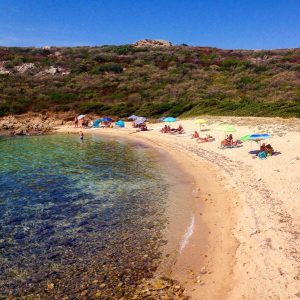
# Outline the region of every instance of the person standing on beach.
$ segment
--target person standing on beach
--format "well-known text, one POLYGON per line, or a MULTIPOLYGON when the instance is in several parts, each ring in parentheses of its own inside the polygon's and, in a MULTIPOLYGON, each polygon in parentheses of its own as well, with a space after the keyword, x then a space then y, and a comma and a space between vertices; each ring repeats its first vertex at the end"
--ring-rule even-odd
POLYGON ((79 136, 82 141, 84 137, 84 135, 82 131, 80 131, 79 136))
POLYGON ((79 117, 75 116, 74 121, 75 128, 78 128, 78 122, 79 124, 78 118, 79 117))

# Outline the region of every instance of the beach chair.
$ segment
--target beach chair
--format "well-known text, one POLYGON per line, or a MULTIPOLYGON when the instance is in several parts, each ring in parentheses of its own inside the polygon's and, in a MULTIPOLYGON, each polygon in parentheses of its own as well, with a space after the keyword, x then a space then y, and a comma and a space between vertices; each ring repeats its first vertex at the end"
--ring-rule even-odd
POLYGON ((219 149, 235 148, 238 148, 243 146, 241 141, 237 140, 236 143, 230 144, 225 144, 224 146, 224 144, 219 147, 219 149))

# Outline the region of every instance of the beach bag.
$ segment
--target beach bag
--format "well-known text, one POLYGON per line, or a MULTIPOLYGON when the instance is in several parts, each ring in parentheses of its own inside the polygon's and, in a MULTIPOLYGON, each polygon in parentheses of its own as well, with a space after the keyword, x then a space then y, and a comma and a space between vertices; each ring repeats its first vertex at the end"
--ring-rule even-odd
POLYGON ((265 151, 262 151, 258 153, 258 157, 261 159, 266 159, 267 155, 265 151))

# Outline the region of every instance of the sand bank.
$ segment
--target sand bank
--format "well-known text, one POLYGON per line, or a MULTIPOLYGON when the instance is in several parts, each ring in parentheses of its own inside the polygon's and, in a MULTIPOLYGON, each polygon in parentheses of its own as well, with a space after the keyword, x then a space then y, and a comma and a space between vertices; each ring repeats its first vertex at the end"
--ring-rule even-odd
MULTIPOLYGON (((194 299, 297 299, 300 295, 299 283, 300 277, 299 258, 300 164, 300 120, 291 120, 252 118, 210 118, 199 133, 203 136, 208 133, 216 138, 215 142, 199 144, 191 139, 192 132, 201 128, 192 120, 180 121, 187 133, 183 135, 160 134, 161 123, 150 125, 150 131, 137 133, 127 125, 128 129, 87 129, 86 132, 129 138, 149 143, 156 148, 168 152, 186 174, 194 188, 182 196, 182 205, 187 202, 193 210, 182 226, 176 222, 176 214, 170 219, 169 234, 173 236, 173 243, 169 250, 176 249, 162 266, 160 272, 164 272, 185 284, 189 295, 194 299), (218 147, 225 134, 213 129, 222 122, 234 124, 237 130, 233 137, 240 137, 248 133, 267 132, 273 136, 270 142, 279 154, 263 161, 248 153, 252 148, 257 149, 256 143, 244 143, 241 148, 223 150, 218 147), (174 239, 174 232, 178 233, 178 240, 174 239)), ((59 127, 58 132, 73 132, 79 130, 69 127, 59 127)), ((176 211, 176 204, 170 210, 176 211)))

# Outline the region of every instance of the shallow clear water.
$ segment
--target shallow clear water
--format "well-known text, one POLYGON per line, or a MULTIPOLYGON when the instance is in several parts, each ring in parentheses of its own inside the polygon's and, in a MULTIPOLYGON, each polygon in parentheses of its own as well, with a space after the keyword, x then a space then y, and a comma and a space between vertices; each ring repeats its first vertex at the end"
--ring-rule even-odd
POLYGON ((164 242, 161 233, 165 223, 164 208, 167 187, 163 179, 157 158, 151 149, 141 145, 94 136, 86 137, 83 142, 79 140, 77 135, 53 135, 36 137, 4 138, 0 140, 0 297, 6 297, 10 295, 17 297, 24 296, 45 299, 61 299, 64 295, 72 299, 93 297, 101 295, 101 299, 126 298, 133 294, 136 286, 144 278, 150 277, 157 267, 160 256, 160 247, 164 242))

